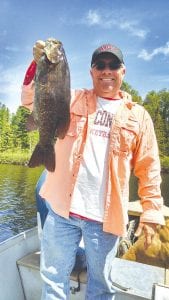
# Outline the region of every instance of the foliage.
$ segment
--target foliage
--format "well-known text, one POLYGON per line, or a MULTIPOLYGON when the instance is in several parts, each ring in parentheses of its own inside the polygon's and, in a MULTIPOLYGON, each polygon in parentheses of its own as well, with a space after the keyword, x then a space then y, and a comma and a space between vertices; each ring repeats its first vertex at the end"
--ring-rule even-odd
POLYGON ((138 92, 131 87, 127 82, 123 81, 122 86, 122 90, 126 91, 127 92, 132 96, 132 100, 135 102, 140 103, 138 104, 142 104, 143 101, 142 100, 141 96, 139 96, 138 92))
POLYGON ((10 116, 8 108, 7 109, 5 105, 0 104, 0 151, 5 151, 11 147, 11 131, 10 120, 10 116))
POLYGON ((169 157, 167 156, 163 156, 159 157, 161 158, 161 167, 162 171, 168 173, 169 171, 169 157))
POLYGON ((165 90, 162 90, 158 92, 152 91, 148 93, 143 104, 146 109, 150 114, 152 118, 158 142, 161 157, 162 155, 169 156, 169 91, 165 90))
POLYGON ((22 107, 19 107, 15 115, 12 116, 11 124, 13 136, 13 145, 15 148, 24 149, 28 149, 29 147, 29 140, 28 133, 26 129, 26 122, 29 115, 29 111, 22 107))
POLYGON ((18 108, 15 114, 10 114, 8 108, 4 105, 0 104, 0 163, 17 163, 24 164, 29 158, 38 140, 38 131, 28 132, 26 128, 27 119, 30 114, 28 110, 22 107, 18 108))
POLYGON ((24 151, 16 150, 15 152, 13 151, 8 150, 8 151, 1 152, 0 155, 0 163, 3 164, 17 164, 26 165, 29 160, 30 156, 30 153, 26 151, 24 151))

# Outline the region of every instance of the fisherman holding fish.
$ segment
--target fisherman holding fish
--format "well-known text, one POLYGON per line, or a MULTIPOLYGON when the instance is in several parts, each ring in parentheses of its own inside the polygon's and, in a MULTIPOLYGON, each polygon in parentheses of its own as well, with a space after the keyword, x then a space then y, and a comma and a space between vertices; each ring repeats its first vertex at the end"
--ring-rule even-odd
POLYGON ((61 43, 57 48, 57 63, 54 67, 47 66, 55 62, 48 57, 47 44, 42 41, 37 41, 33 49, 34 60, 27 72, 22 90, 22 104, 31 110, 36 111, 36 123, 43 133, 39 144, 45 149, 50 144, 54 143, 54 163, 48 166, 44 157, 40 162, 37 158, 29 166, 44 164, 47 170, 46 178, 40 190, 41 197, 47 201, 49 211, 44 224, 41 243, 41 264, 40 269, 43 282, 42 300, 69 299, 69 277, 75 262, 76 253, 80 241, 83 236, 87 263, 87 279, 86 300, 107 300, 116 298, 116 289, 111 282, 111 263, 116 254, 119 238, 126 235, 126 228, 128 221, 129 181, 131 169, 138 178, 138 192, 143 209, 136 235, 145 234, 145 249, 151 244, 154 235, 158 224, 164 225, 164 218, 162 212, 163 200, 161 196, 160 185, 161 181, 158 148, 152 121, 147 111, 141 106, 133 102, 129 94, 121 90, 121 87, 126 70, 121 50, 113 44, 105 44, 96 49, 92 55, 90 72, 93 83, 93 89, 89 90, 85 89, 72 91, 70 99, 69 88, 68 64, 61 43), (59 135, 59 114, 63 115, 63 134, 59 135), (69 110, 65 110, 70 102, 70 125, 69 122, 69 110), (48 140, 51 130, 53 136, 48 140), (51 113, 51 104, 55 113, 51 113), (56 116, 55 126, 52 125, 56 116), (35 109, 36 105, 41 107, 35 109))

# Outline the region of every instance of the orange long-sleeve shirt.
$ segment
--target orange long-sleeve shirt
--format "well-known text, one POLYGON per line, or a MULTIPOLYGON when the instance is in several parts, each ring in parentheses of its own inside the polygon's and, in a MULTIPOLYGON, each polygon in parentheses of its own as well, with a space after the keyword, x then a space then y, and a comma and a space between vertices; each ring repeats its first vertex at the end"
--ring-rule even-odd
MULTIPOLYGON (((161 181, 160 172, 160 166, 157 143, 155 135, 152 121, 147 111, 141 106, 132 102, 128 94, 121 91, 123 101, 116 114, 112 124, 110 134, 109 157, 109 174, 107 184, 107 190, 105 198, 105 208, 103 226, 103 230, 120 236, 125 236, 128 219, 129 183, 130 174, 132 168, 139 181, 138 191, 143 209, 141 217, 141 222, 150 222, 164 225, 164 219, 162 211, 163 200, 161 196, 160 185, 161 181)), ((55 145, 56 161, 56 168, 54 172, 48 172, 44 183, 40 192, 41 196, 48 201, 54 211, 65 218, 69 217, 71 198, 81 161, 83 157, 83 152, 86 140, 88 124, 94 120, 96 108, 96 96, 93 90, 78 90, 72 95, 71 108, 71 121, 69 129, 66 136, 62 141, 58 139, 55 145)), ((32 82, 22 88, 22 104, 32 110, 34 90, 32 82)))

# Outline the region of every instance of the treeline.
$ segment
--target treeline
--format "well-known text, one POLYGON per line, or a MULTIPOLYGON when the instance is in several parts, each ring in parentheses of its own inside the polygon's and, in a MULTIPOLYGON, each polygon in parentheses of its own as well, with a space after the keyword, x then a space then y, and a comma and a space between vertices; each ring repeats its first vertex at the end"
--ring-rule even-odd
POLYGON ((152 91, 149 92, 146 96, 144 100, 139 96, 137 91, 133 90, 127 83, 124 83, 123 88, 125 90, 131 94, 134 102, 135 101, 144 106, 151 116, 154 126, 158 142, 159 149, 161 158, 162 157, 167 156, 169 156, 169 90, 164 89, 158 92, 152 91))
POLYGON ((22 107, 18 108, 15 114, 11 114, 9 110, 5 105, 0 103, 0 163, 25 163, 28 159, 34 148, 37 142, 38 138, 38 131, 27 132, 26 125, 27 119, 30 114, 28 110, 22 107))
MULTIPOLYGON (((7 162, 18 163, 21 161, 23 162, 29 158, 37 142, 38 138, 38 131, 28 132, 26 128, 26 124, 29 111, 22 107, 18 108, 15 114, 11 114, 9 110, 5 105, 0 103, 0 162, 7 162), (13 158, 17 156, 17 159, 13 158)), ((137 91, 133 89, 128 83, 124 82, 122 88, 124 90, 128 92, 132 95, 133 101, 137 102, 145 107, 150 114, 152 118, 154 125, 157 137, 163 169, 167 168, 169 171, 169 90, 164 89, 158 92, 152 91, 147 94, 144 100, 140 97, 137 91)))
POLYGON ((150 114, 153 121, 156 134, 159 148, 159 151, 162 169, 163 172, 169 172, 169 90, 165 89, 158 91, 160 92, 151 91, 147 94, 144 100, 140 97, 137 91, 131 88, 132 87, 125 82, 124 82, 122 87, 125 91, 129 92, 132 96, 133 101, 134 101, 144 106, 145 108, 149 113, 150 114))

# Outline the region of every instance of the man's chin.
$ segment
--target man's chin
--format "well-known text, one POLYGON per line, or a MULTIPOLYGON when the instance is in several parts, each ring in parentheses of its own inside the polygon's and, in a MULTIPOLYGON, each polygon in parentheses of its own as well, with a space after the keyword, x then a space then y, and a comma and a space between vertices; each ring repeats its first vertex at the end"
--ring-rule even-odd
POLYGON ((104 98, 111 98, 113 94, 113 93, 109 91, 110 92, 103 92, 99 93, 99 95, 97 96, 104 98))

